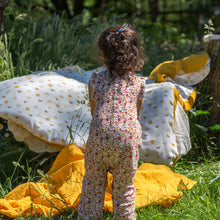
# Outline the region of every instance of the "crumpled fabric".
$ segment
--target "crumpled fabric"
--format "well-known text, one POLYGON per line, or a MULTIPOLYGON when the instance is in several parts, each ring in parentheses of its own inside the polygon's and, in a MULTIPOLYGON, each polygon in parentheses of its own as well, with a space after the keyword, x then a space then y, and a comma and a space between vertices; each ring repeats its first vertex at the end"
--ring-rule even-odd
MULTIPOLYGON (((82 186, 82 182, 85 171, 84 166, 84 155, 80 148, 75 144, 73 143, 64 147, 58 155, 49 171, 44 175, 42 179, 37 182, 29 182, 19 185, 6 195, 4 199, 0 199, 0 214, 13 218, 20 217, 46 215, 44 216, 59 215, 67 209, 77 210, 82 186)), ((135 199, 135 208, 138 209, 153 204, 161 205, 165 207, 168 207, 178 201, 183 195, 182 190, 190 190, 197 182, 190 179, 185 176, 171 171, 171 169, 164 165, 157 165, 149 163, 143 163, 138 169, 135 176, 134 184, 136 188, 135 199)), ((109 211, 113 211, 111 192, 112 194, 111 187, 112 175, 108 174, 108 186, 106 190, 104 209, 109 211)))
MULTIPOLYGON (((70 67, 66 67, 56 71, 42 71, 33 73, 29 75, 14 78, 0 82, 0 117, 7 121, 8 128, 5 129, 5 124, 0 124, 0 135, 9 135, 6 130, 10 130, 16 140, 25 142, 32 151, 39 152, 54 152, 59 151, 65 146, 73 142, 80 148, 85 149, 85 144, 88 138, 91 119, 91 115, 88 100, 88 82, 93 72, 100 73, 103 69, 103 67, 88 71, 82 69, 76 65, 70 67)), ((189 123, 186 113, 193 106, 196 96, 196 91, 193 86, 202 81, 208 74, 210 69, 209 65, 210 61, 208 54, 204 52, 200 54, 194 54, 179 60, 167 61, 159 64, 151 72, 149 77, 145 77, 146 81, 143 104, 141 111, 141 117, 140 121, 142 128, 143 138, 143 143, 139 151, 141 161, 159 164, 174 165, 177 160, 191 149, 189 123)))
MULTIPOLYGON (((84 149, 89 133, 89 128, 91 120, 91 114, 88 99, 88 82, 93 72, 100 73, 104 68, 87 71, 80 69, 76 65, 72 67, 67 67, 57 71, 49 71, 37 72, 27 76, 23 76, 0 82, 0 116, 6 121, 7 119, 8 128, 17 141, 24 141, 32 151, 39 152, 54 152, 59 151, 65 146, 73 142, 79 147, 84 149)), ((177 160, 191 149, 188 118, 185 112, 189 110, 193 105, 196 97, 196 92, 192 86, 184 84, 177 83, 168 77, 166 82, 161 83, 157 83, 145 76, 145 89, 140 121, 142 128, 143 138, 143 143, 139 151, 141 161, 159 164, 174 165, 177 160)), ((194 75, 198 75, 200 82, 208 74, 209 70, 208 64, 204 62, 204 67, 205 75, 200 73, 189 73, 179 75, 183 81, 186 74, 192 80, 194 75)), ((0 131, 5 130, 3 125, 0 124, 0 131)), ((201 57, 196 57, 199 62, 201 57)))
POLYGON ((189 56, 182 59, 176 60, 166 61, 161 63, 154 68, 148 77, 158 83, 160 83, 166 81, 167 76, 168 77, 172 79, 177 83, 189 85, 195 85, 202 81, 201 80, 205 78, 209 72, 209 57, 208 53, 204 52, 200 53, 202 54, 193 54, 189 56))

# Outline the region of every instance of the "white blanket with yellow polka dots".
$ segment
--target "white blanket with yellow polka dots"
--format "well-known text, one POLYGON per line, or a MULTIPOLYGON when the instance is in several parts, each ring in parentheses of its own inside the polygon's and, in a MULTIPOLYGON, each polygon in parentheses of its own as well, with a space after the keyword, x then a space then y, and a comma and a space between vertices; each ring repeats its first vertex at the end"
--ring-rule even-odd
MULTIPOLYGON (((57 71, 51 71, 37 72, 30 75, 13 78, 12 79, 0 82, 0 117, 7 120, 9 129, 17 140, 26 142, 31 150, 38 152, 46 151, 51 152, 59 151, 65 146, 74 141, 78 147, 84 148, 88 137, 91 118, 88 96, 87 85, 93 71, 99 72, 104 68, 99 68, 95 70, 85 71, 77 66, 72 67, 67 67, 57 71)), ((173 82, 156 83, 146 77, 146 86, 141 115, 141 122, 143 133, 143 144, 140 149, 140 159, 147 162, 171 165, 182 155, 186 154, 191 148, 189 133, 189 124, 187 116, 184 109, 187 105, 189 98, 195 93, 193 87, 177 84, 173 80, 169 80, 173 82)))

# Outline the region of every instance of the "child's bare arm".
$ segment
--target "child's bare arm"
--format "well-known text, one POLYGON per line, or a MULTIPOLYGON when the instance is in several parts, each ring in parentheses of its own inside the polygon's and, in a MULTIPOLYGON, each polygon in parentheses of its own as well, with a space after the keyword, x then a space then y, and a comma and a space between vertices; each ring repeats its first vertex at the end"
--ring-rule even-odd
POLYGON ((93 89, 90 83, 90 81, 88 85, 89 93, 89 99, 91 111, 92 118, 93 117, 96 103, 94 99, 92 97, 93 93, 93 89))
POLYGON ((140 122, 141 107, 142 107, 143 99, 142 98, 138 98, 137 105, 137 118, 140 122))

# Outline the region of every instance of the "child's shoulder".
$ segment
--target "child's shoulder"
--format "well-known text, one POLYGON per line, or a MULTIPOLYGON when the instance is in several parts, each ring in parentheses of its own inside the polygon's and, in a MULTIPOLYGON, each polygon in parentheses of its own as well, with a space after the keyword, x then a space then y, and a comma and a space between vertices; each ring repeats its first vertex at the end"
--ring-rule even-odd
POLYGON ((91 76, 91 78, 100 78, 98 79, 103 78, 109 77, 107 76, 109 75, 108 72, 106 70, 104 70, 97 72, 93 72, 91 76))
POLYGON ((90 84, 93 85, 94 85, 101 82, 102 81, 106 81, 107 78, 108 80, 109 75, 107 71, 105 70, 103 70, 99 72, 93 72, 90 79, 90 84))
POLYGON ((134 77, 135 80, 139 82, 144 83, 145 81, 145 77, 144 77, 140 74, 135 74, 134 77))

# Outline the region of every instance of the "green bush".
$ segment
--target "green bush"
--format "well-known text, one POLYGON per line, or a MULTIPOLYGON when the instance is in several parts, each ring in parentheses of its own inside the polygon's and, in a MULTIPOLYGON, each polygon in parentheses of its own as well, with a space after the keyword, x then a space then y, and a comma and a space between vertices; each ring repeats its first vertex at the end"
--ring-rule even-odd
POLYGON ((198 85, 197 98, 193 108, 189 110, 188 115, 190 123, 190 134, 192 145, 192 150, 184 158, 191 161, 219 160, 219 148, 216 143, 216 138, 218 134, 220 127, 216 122, 211 119, 211 114, 212 98, 207 92, 207 79, 206 79, 198 85))

